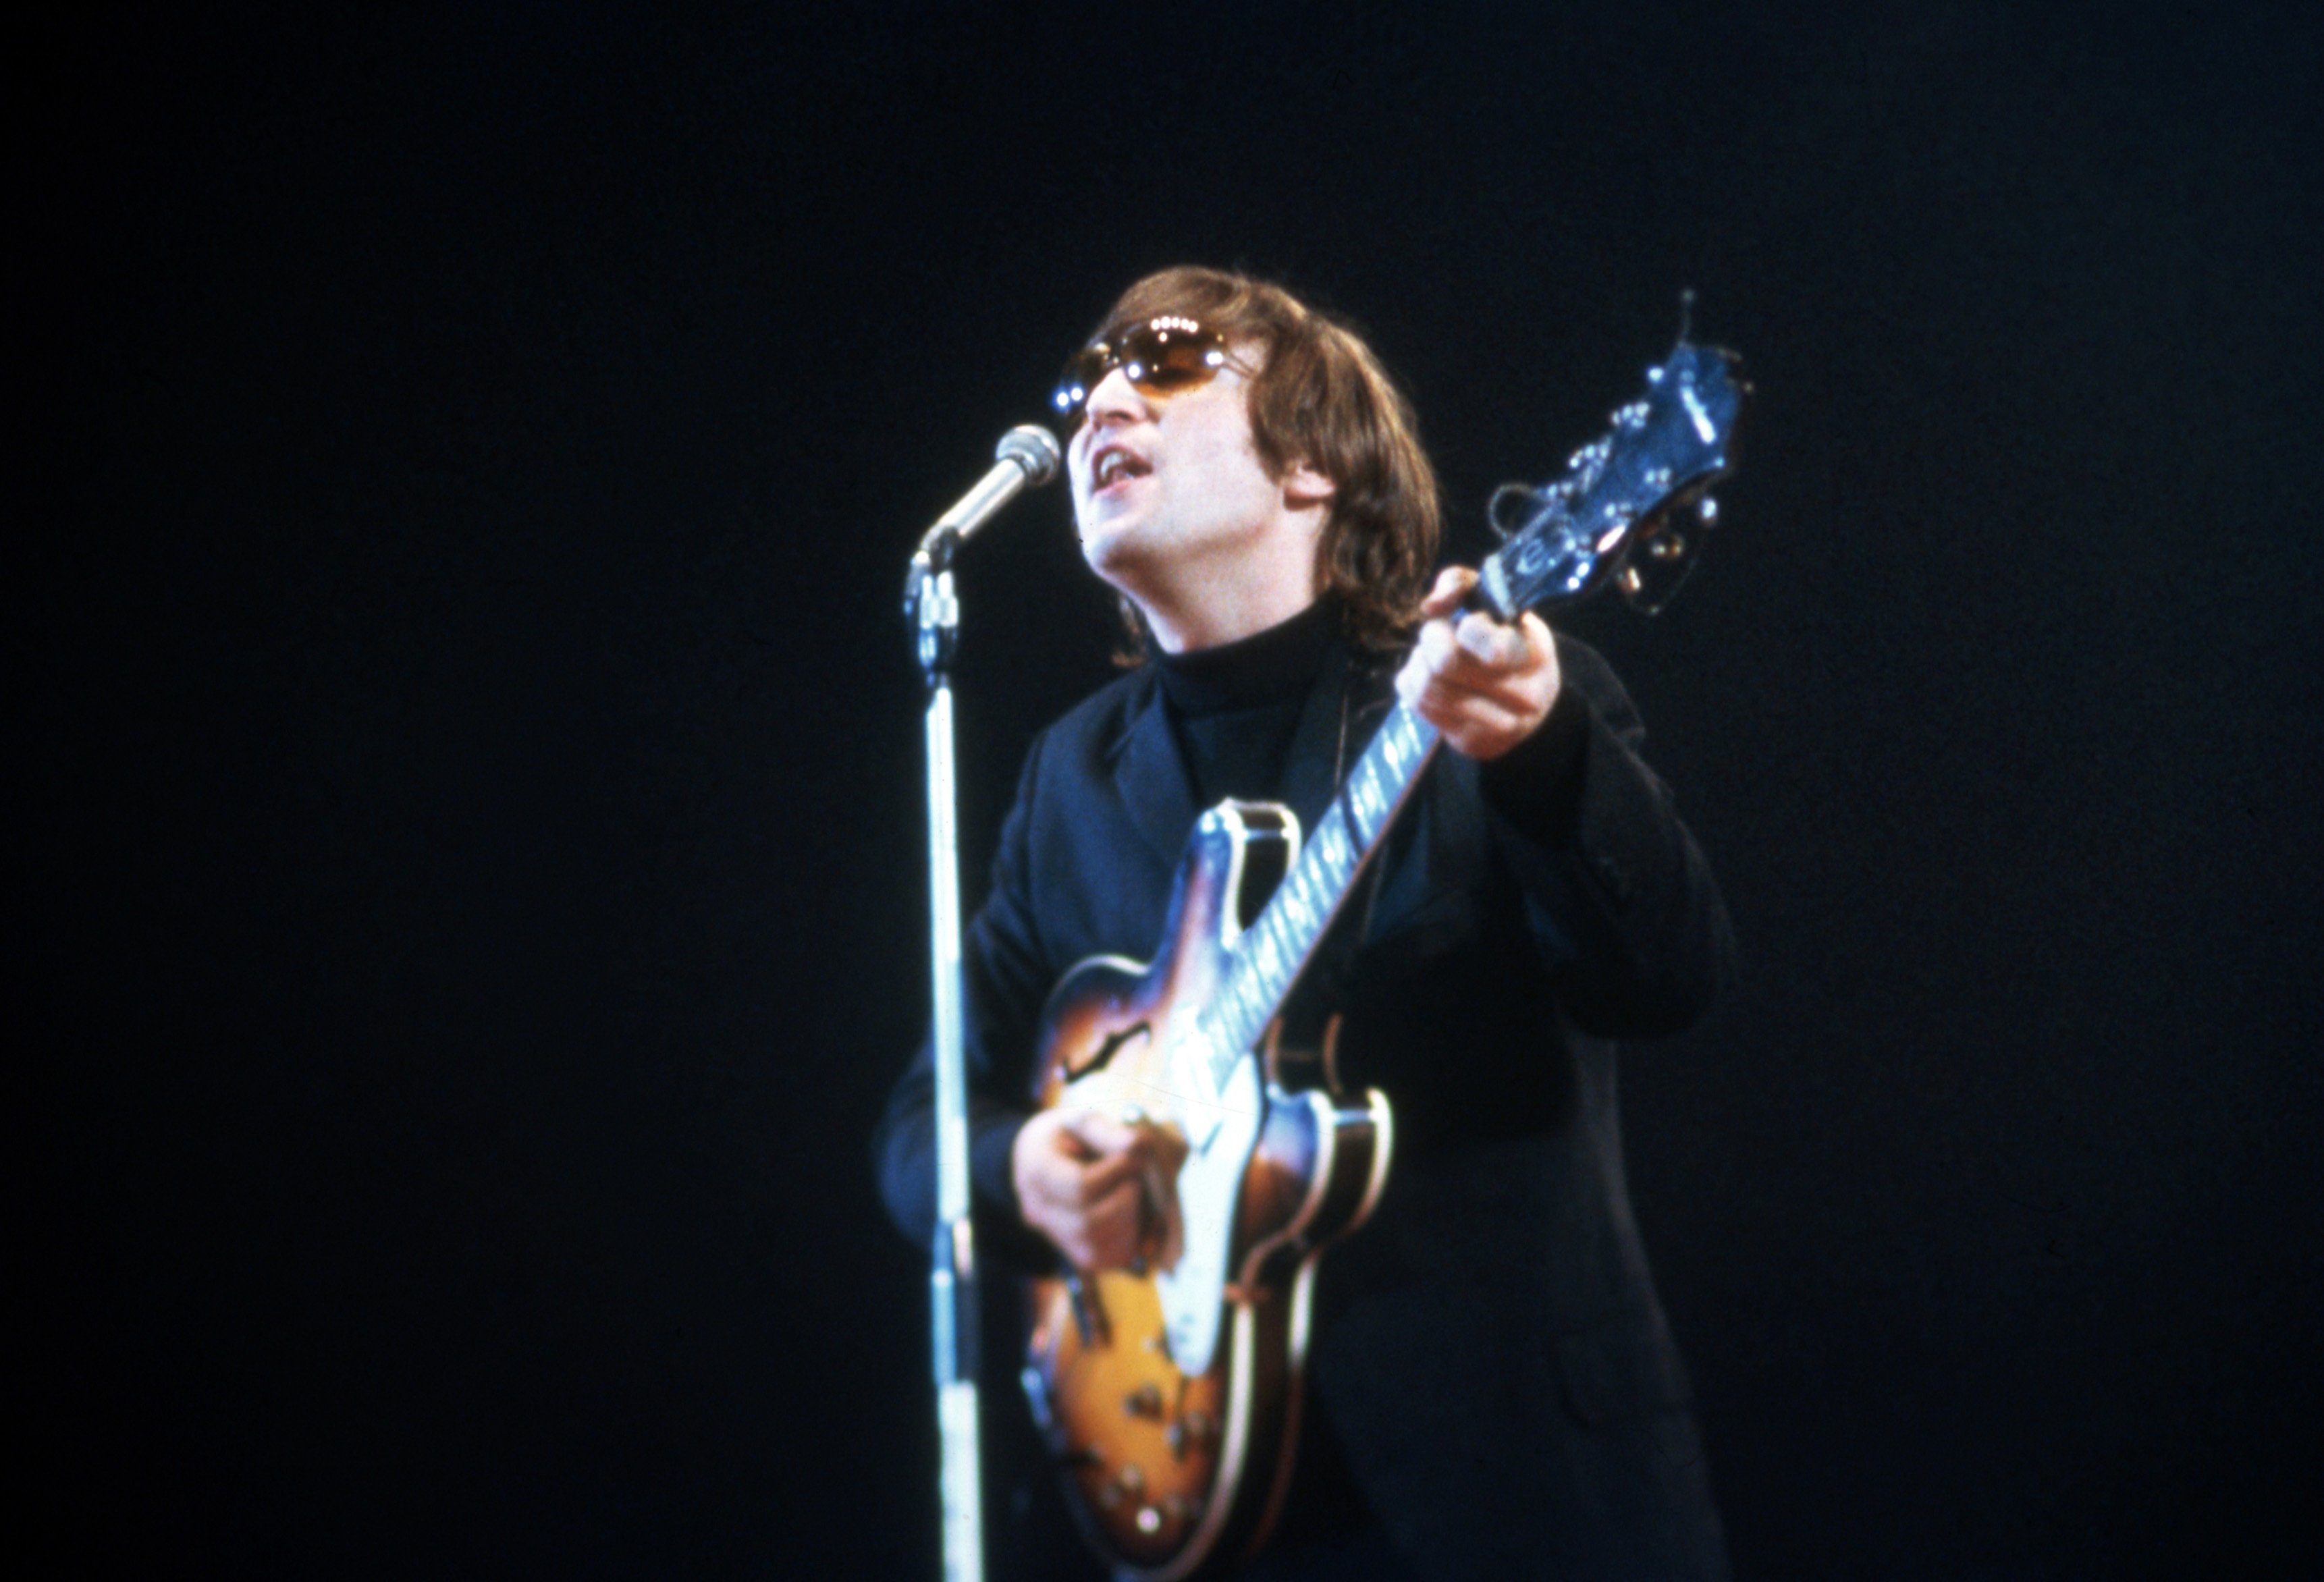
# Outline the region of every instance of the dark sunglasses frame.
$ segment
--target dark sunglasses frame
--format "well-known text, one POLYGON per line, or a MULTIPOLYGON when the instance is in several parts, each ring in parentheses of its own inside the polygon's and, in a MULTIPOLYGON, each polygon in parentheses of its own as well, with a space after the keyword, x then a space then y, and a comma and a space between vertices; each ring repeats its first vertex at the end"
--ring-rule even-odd
POLYGON ((1113 369, 1120 367, 1134 388, 1148 397, 1167 396, 1208 383, 1230 361, 1224 336, 1185 316, 1167 315, 1109 332, 1070 360, 1052 397, 1052 404, 1066 435, 1076 431, 1085 418, 1088 396, 1113 369))

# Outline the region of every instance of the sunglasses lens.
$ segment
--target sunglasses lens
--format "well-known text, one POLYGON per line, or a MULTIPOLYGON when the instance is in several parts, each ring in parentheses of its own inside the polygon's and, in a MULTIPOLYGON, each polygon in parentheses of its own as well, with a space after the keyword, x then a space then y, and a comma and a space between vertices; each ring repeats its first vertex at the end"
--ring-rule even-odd
POLYGON ((1051 400, 1068 433, 1084 420, 1088 396, 1112 369, 1120 367, 1133 386, 1148 396, 1166 396, 1208 382, 1228 361, 1222 337, 1190 319, 1171 317, 1150 321, 1093 344, 1070 361, 1051 400))
POLYGON ((1089 394, 1120 360, 1108 342, 1099 341, 1070 359, 1052 396, 1053 408, 1065 421, 1068 432, 1081 423, 1089 394))
POLYGON ((1124 337, 1124 372, 1131 383, 1146 394, 1167 394, 1207 382, 1225 362, 1225 353, 1218 336, 1186 321, 1159 321, 1141 327, 1124 337))

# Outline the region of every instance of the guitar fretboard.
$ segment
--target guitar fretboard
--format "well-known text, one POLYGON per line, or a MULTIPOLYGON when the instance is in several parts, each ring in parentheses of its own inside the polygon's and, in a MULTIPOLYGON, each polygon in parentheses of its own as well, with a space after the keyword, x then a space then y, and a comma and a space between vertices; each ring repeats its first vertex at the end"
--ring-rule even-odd
POLYGON ((1399 702, 1394 708, 1314 828, 1259 916, 1239 940, 1228 974, 1207 1008, 1214 1088, 1222 1088, 1237 1059, 1258 1044, 1404 800, 1415 786, 1440 740, 1436 729, 1399 702))

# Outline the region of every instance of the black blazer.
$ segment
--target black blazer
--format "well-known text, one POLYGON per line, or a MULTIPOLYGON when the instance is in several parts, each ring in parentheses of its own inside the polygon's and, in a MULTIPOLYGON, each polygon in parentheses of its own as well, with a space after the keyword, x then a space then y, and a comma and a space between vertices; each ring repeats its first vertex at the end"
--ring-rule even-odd
MULTIPOLYGON (((1412 1565, 1429 1575, 1642 1577, 1723 1576, 1722 1547, 1687 1405, 1689 1384, 1653 1288, 1623 1180, 1613 1039, 1672 1034, 1698 1019, 1732 969, 1732 936, 1713 879, 1663 784, 1637 755, 1644 730, 1611 669, 1586 646, 1559 639, 1563 692, 1542 729, 1489 766, 1441 750, 1390 836, 1372 894, 1359 889, 1289 1008, 1294 1033, 1343 1012, 1338 1065, 1347 1086, 1383 1088, 1397 1109, 1397 1158, 1373 1219, 1323 1259, 1310 1358, 1314 1397, 1368 1502, 1412 1565)), ((1042 734, 1030 750, 984 904, 964 942, 979 1246, 1004 1260, 1043 1267, 1050 1249, 1016 1218, 1008 1154, 1026 1112, 1035 1024, 1050 989, 1071 966, 1096 952, 1148 959, 1157 943, 1179 855, 1198 810, 1157 677, 1141 670, 1102 689, 1042 734)), ((1388 700, 1388 665, 1362 666, 1334 647, 1303 710, 1280 794, 1309 828, 1388 700)), ((926 1246, 933 1228, 932 1090, 926 1046, 897 1086, 874 1145, 885 1198, 896 1220, 926 1246)))

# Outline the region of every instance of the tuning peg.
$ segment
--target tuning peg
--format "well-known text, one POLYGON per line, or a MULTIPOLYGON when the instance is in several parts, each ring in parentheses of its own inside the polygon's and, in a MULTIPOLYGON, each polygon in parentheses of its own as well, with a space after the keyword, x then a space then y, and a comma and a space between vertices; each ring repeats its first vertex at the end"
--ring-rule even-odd
POLYGON ((1706 527, 1714 525, 1718 518, 1719 510, 1716 499, 1706 493, 1697 502, 1694 509, 1698 520, 1706 527))
POLYGON ((1488 525, 1498 539, 1504 543, 1523 529, 1540 506, 1540 492, 1521 483, 1506 483, 1498 488, 1488 502, 1487 514, 1488 525))

